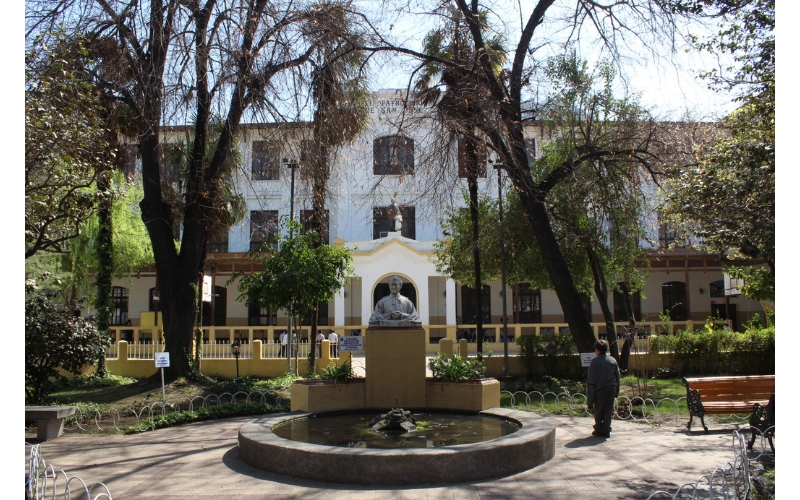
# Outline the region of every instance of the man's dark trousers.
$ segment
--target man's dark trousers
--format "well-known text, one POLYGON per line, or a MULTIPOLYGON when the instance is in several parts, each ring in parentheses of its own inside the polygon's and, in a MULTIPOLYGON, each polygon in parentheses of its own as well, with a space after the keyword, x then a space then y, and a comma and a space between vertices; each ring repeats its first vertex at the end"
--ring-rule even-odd
POLYGON ((594 396, 594 413, 595 423, 594 428, 595 432, 601 435, 610 435, 614 401, 616 390, 616 386, 611 385, 595 391, 594 396))

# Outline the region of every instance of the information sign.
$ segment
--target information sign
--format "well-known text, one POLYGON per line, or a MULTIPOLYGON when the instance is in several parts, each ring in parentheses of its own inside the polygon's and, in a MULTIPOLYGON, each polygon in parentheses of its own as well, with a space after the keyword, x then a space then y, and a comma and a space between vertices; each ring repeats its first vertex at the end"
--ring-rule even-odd
POLYGON ((339 338, 339 347, 340 351, 345 352, 358 352, 364 350, 364 344, 363 346, 364 337, 360 336, 343 336, 339 338))
POLYGON ((165 368, 170 367, 170 363, 169 352, 155 352, 155 364, 156 368, 165 368))
POLYGON ((590 352, 592 353, 582 353, 580 354, 581 358, 582 367, 589 367, 591 363, 591 362, 596 356, 595 352, 590 352))

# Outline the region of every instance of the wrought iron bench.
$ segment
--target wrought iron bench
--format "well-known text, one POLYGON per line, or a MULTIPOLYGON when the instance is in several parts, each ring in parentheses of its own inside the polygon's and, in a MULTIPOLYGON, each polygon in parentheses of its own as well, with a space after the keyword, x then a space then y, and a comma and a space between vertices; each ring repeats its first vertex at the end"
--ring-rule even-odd
POLYGON ((753 414, 753 406, 757 403, 763 406, 767 405, 771 396, 775 394, 775 375, 765 375, 763 376, 735 376, 688 378, 682 379, 687 389, 687 404, 690 416, 687 427, 690 432, 694 417, 700 417, 704 431, 709 432, 704 420, 704 414, 753 414))
POLYGON ((60 436, 63 432, 63 428, 64 418, 75 414, 76 410, 76 406, 25 406, 25 420, 37 420, 37 439, 40 441, 50 440, 60 436))
POLYGON ((765 406, 759 403, 755 403, 753 407, 753 412, 750 418, 749 424, 751 428, 751 438, 747 446, 748 449, 752 449, 756 438, 759 433, 768 439, 770 447, 774 454, 774 445, 773 440, 775 432, 775 396, 774 394, 769 398, 769 403, 765 406))

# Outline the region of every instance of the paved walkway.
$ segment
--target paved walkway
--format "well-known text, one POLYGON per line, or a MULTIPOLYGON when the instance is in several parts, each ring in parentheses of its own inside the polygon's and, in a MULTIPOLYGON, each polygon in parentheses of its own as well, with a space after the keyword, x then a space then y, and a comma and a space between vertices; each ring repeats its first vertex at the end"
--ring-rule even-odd
POLYGON ((250 419, 245 417, 199 423, 129 436, 114 435, 67 434, 39 446, 42 456, 47 463, 89 483, 104 482, 115 500, 156 499, 162 500, 211 499, 251 500, 274 499, 376 500, 391 499, 620 499, 643 498, 660 489, 673 493, 681 484, 690 483, 733 460, 732 425, 719 425, 708 434, 698 433, 687 434, 682 427, 652 428, 642 424, 615 421, 612 439, 591 438, 591 418, 547 416, 557 426, 555 458, 537 468, 495 480, 444 486, 409 488, 378 488, 328 484, 276 475, 252 468, 240 460, 237 453, 237 433, 240 426, 250 419))

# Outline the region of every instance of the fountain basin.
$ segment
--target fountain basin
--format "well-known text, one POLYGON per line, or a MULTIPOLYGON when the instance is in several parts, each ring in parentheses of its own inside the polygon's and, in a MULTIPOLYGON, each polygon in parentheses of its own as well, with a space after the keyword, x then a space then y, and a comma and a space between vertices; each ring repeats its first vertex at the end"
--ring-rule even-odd
POLYGON ((284 421, 311 415, 305 411, 271 415, 255 419, 241 427, 239 433, 239 458, 253 467, 278 474, 333 483, 372 485, 411 485, 457 483, 500 477, 528 470, 550 460, 555 455, 555 426, 537 414, 502 408, 490 408, 480 414, 513 420, 522 426, 512 434, 488 441, 435 448, 366 449, 330 446, 294 441, 277 436, 271 429, 284 421))

